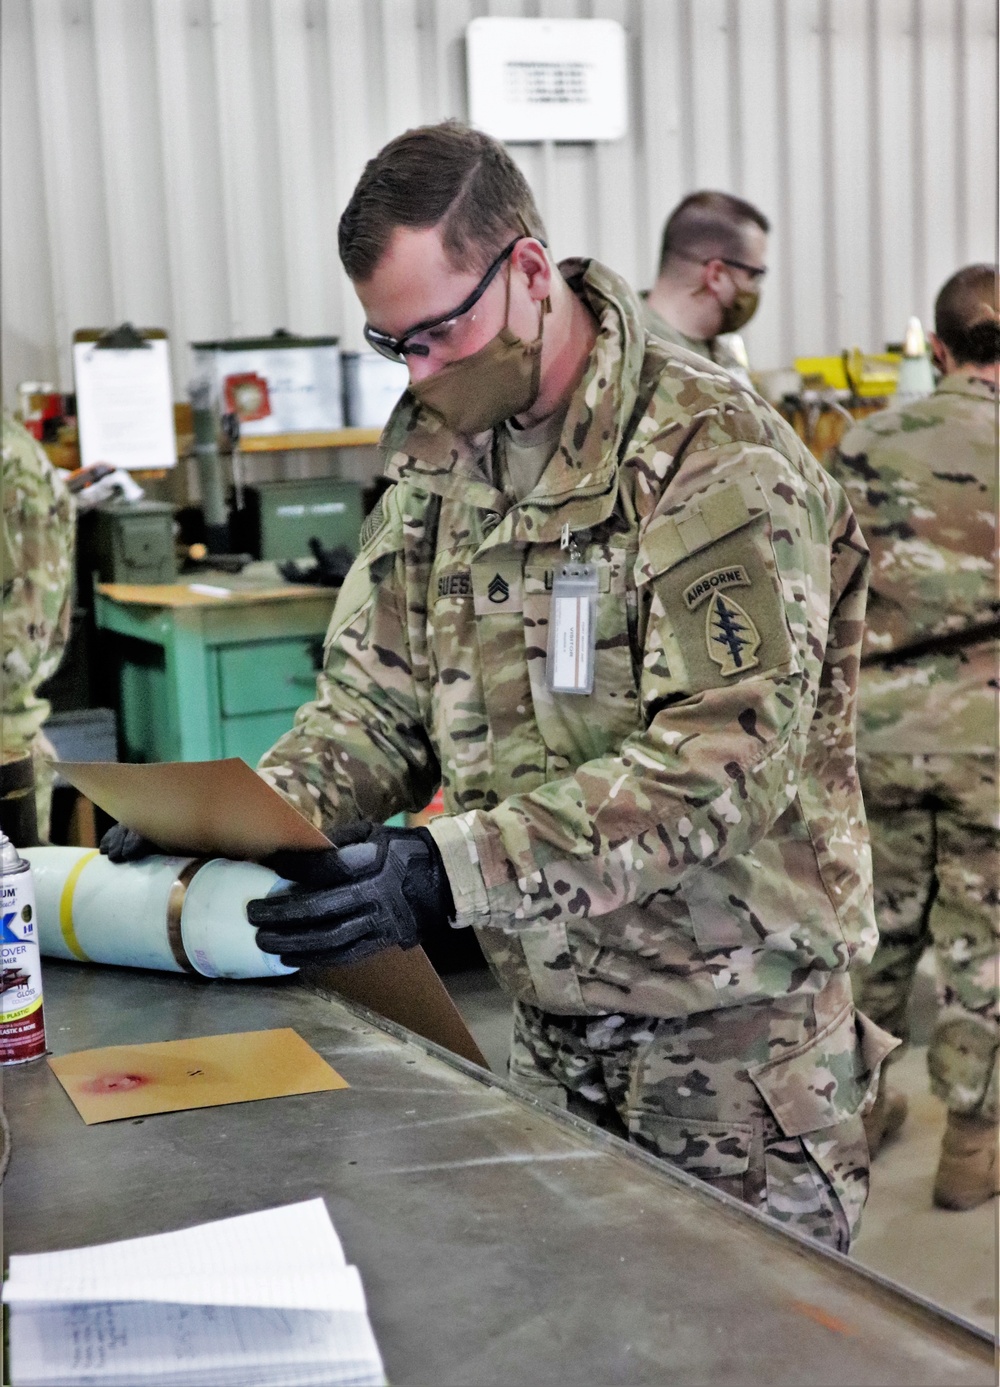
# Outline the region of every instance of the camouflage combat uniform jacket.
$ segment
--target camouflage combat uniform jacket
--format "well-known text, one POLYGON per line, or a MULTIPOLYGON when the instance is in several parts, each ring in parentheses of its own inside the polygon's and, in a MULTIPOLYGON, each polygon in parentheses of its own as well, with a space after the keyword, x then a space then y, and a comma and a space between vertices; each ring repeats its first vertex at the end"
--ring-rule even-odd
MULTIPOLYGON (((730 344, 730 335, 721 335, 709 340, 700 340, 688 337, 669 324, 643 300, 642 306, 643 320, 648 331, 671 345, 681 347, 714 362, 734 375, 741 385, 750 386, 750 377, 744 360, 735 352, 730 344)), ((741 342, 738 334, 734 334, 737 340, 741 342)))
POLYGON ((956 374, 943 378, 932 395, 902 408, 878 413, 849 431, 831 463, 831 470, 847 491, 873 554, 862 679, 860 739, 867 753, 942 753, 996 755, 997 671, 1000 666, 1000 640, 986 633, 1000 621, 997 555, 997 394, 991 385, 956 374))
POLYGON ((0 532, 0 571, 2 575, 2 749, 5 759, 29 749, 49 713, 49 704, 34 692, 57 668, 68 637, 71 613, 71 587, 74 541, 73 503, 63 481, 34 438, 4 411, 2 429, 2 528, 0 532))
MULTIPOLYGON (((673 1017, 830 988, 841 997, 823 1043, 858 1057, 846 966, 857 951, 869 957, 875 943, 868 846, 854 755, 855 699, 869 556, 844 496, 776 413, 722 371, 645 333, 636 296, 621 279, 594 262, 570 262, 561 269, 600 323, 596 346, 571 403, 558 448, 535 490, 518 505, 493 481, 490 460, 404 396, 385 431, 391 487, 363 531, 361 552, 341 591, 328 633, 318 695, 261 763, 262 773, 321 828, 423 806, 441 783, 446 813, 430 824, 452 884, 459 925, 473 925, 496 976, 521 1001, 564 1016, 617 1012, 673 1017), (551 583, 564 535, 599 574, 594 693, 553 695, 545 685, 551 583)), ((861 1097, 841 1090, 837 1100, 853 1113, 861 1097)), ((807 1128, 837 1119, 809 1111, 807 1128)))
POLYGON ((933 1090, 952 1112, 996 1120, 1000 1105, 1000 994, 998 990, 1000 861, 996 740, 1000 659, 997 544, 997 394, 991 385, 955 374, 944 378, 930 397, 871 417, 846 435, 830 466, 850 496, 872 552, 872 573, 859 708, 859 766, 868 807, 875 871, 875 903, 882 938, 872 964, 855 979, 859 1001, 876 1021, 900 1037, 908 1037, 908 1007, 917 965, 928 943, 935 947, 938 1009, 926 1056, 933 1090))

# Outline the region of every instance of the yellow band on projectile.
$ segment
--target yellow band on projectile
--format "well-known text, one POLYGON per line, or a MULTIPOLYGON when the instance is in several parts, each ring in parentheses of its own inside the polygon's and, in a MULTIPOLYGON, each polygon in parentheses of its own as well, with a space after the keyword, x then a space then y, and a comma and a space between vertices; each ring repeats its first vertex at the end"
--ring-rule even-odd
POLYGON ((82 948, 75 932, 73 918, 73 900, 78 879, 83 870, 92 859, 100 855, 98 850, 93 850, 75 863, 67 878, 61 895, 59 911, 61 933, 69 950, 78 960, 88 962, 92 961, 82 948))

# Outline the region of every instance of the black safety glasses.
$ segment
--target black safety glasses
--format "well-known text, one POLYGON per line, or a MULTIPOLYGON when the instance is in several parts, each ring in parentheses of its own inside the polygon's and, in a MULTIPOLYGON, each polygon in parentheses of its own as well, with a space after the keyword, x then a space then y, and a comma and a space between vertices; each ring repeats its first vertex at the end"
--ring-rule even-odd
MULTIPOLYGON (((767 273, 767 267, 754 266, 738 260, 724 257, 717 257, 726 265, 732 267, 741 269, 748 275, 752 282, 762 279, 767 273)), ((706 261, 702 263, 710 263, 706 261)))
POLYGON ((421 322, 406 331, 401 337, 395 338, 370 326, 366 323, 363 330, 364 338, 373 349, 390 360, 405 363, 407 355, 428 356, 431 344, 419 340, 421 335, 450 324, 471 310, 486 291, 517 244, 525 235, 520 234, 506 246, 491 264, 474 290, 458 307, 439 317, 421 322))

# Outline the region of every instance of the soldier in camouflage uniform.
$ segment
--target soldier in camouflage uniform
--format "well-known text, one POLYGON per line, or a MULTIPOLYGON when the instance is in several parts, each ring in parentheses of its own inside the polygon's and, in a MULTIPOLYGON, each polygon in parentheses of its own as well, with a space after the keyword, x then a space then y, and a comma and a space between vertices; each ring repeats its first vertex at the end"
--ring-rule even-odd
POLYGON ((366 525, 330 624, 316 697, 261 763, 261 774, 344 850, 280 855, 279 871, 302 884, 247 907, 261 946, 290 960, 353 961, 393 943, 414 945, 444 918, 475 930, 497 979, 516 998, 512 1075, 528 1090, 588 1115, 797 1230, 846 1251, 866 1197, 868 1158, 860 1112, 892 1040, 854 1011, 847 965, 875 947, 868 846, 854 756, 855 699, 869 556, 845 497, 773 411, 710 362, 674 350, 645 331, 637 297, 615 273, 592 261, 550 262, 530 190, 500 144, 449 122, 400 136, 369 164, 340 222, 340 253, 366 311, 368 342, 409 365, 411 382, 382 437, 392 484, 366 525), (571 629, 594 652, 593 689, 556 693, 549 627, 567 570, 590 574, 594 624, 571 629), (446 812, 426 829, 401 830, 369 823, 426 804, 440 784, 446 812))
POLYGON ((750 386, 746 350, 739 332, 757 310, 759 285, 765 275, 769 221, 754 205, 724 192, 702 191, 687 195, 671 214, 664 227, 657 281, 644 298, 645 327, 663 340, 703 356, 730 371, 743 385, 750 386))
POLYGON ((69 633, 74 540, 73 503, 64 484, 38 443, 4 410, 2 426, 2 482, 3 526, 0 536, 3 594, 2 617, 2 733, 0 747, 4 761, 17 759, 30 751, 34 755, 39 834, 47 839, 53 777, 48 759, 54 752, 41 730, 50 706, 34 692, 58 667, 69 633))
MULTIPOLYGON (((933 1196, 944 1207, 967 1208, 997 1193, 1000 918, 1000 830, 997 783, 997 675, 1000 659, 997 553, 997 387, 1000 353, 995 269, 969 266, 946 283, 937 301, 934 349, 943 376, 931 397, 871 417, 845 435, 831 468, 846 489, 873 554, 860 704, 859 759, 872 836, 876 909, 882 942, 861 981, 860 1003, 896 1036, 907 1037, 907 1004, 916 967, 924 948, 933 941, 937 963, 939 1012, 928 1055, 933 1091, 948 1105, 949 1117, 933 1196)), ((905 1119, 905 1100, 882 1084, 869 1124, 873 1148, 895 1132, 905 1119)))

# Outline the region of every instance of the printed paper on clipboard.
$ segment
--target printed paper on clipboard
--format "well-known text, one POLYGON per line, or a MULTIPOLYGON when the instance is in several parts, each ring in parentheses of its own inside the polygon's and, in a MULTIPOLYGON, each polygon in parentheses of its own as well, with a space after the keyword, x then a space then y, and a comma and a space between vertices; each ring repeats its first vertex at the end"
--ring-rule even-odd
POLYGON ((82 466, 103 463, 129 470, 157 470, 176 466, 177 454, 168 341, 163 337, 150 337, 142 347, 116 348, 91 340, 74 340, 73 356, 82 466))

